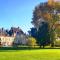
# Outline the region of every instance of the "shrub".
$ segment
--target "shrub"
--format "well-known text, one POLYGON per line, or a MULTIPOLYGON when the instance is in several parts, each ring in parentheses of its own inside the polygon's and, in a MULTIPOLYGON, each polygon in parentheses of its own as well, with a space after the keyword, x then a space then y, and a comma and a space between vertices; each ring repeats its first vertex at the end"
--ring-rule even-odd
POLYGON ((28 46, 31 47, 35 47, 37 45, 36 40, 35 38, 31 37, 29 37, 27 43, 28 46))

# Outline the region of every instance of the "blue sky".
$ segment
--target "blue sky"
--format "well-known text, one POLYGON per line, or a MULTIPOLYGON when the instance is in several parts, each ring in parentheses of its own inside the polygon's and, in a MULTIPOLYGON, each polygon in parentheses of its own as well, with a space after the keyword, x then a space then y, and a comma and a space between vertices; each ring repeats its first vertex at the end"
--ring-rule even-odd
POLYGON ((0 0, 0 28, 5 27, 3 28, 9 29, 11 27, 18 27, 18 26, 25 32, 27 32, 32 26, 31 22, 32 20, 32 13, 34 9, 34 7, 40 3, 40 2, 44 2, 48 0, 0 0))

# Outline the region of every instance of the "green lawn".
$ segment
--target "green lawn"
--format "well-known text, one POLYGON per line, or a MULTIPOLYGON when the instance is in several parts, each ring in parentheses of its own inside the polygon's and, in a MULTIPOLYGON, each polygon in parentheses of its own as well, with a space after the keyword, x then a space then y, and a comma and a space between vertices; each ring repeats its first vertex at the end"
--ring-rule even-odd
POLYGON ((60 60, 60 49, 41 49, 37 50, 10 50, 0 51, 0 60, 60 60))

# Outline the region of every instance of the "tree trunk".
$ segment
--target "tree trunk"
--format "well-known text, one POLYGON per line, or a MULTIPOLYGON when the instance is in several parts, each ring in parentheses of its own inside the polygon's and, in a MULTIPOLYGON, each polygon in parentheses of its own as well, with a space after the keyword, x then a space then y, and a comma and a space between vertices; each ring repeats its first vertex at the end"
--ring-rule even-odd
POLYGON ((41 44, 40 47, 41 49, 41 44))
POLYGON ((51 43, 51 47, 54 47, 54 43, 51 43))
POLYGON ((43 47, 44 48, 45 48, 44 44, 43 47))

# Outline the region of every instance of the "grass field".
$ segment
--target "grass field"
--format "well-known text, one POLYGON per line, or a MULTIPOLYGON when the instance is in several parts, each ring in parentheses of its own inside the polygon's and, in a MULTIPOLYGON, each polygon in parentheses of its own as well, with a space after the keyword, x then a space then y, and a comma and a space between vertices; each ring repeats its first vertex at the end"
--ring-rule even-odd
POLYGON ((0 60, 60 60, 60 49, 40 49, 36 50, 4 50, 0 51, 0 60))

